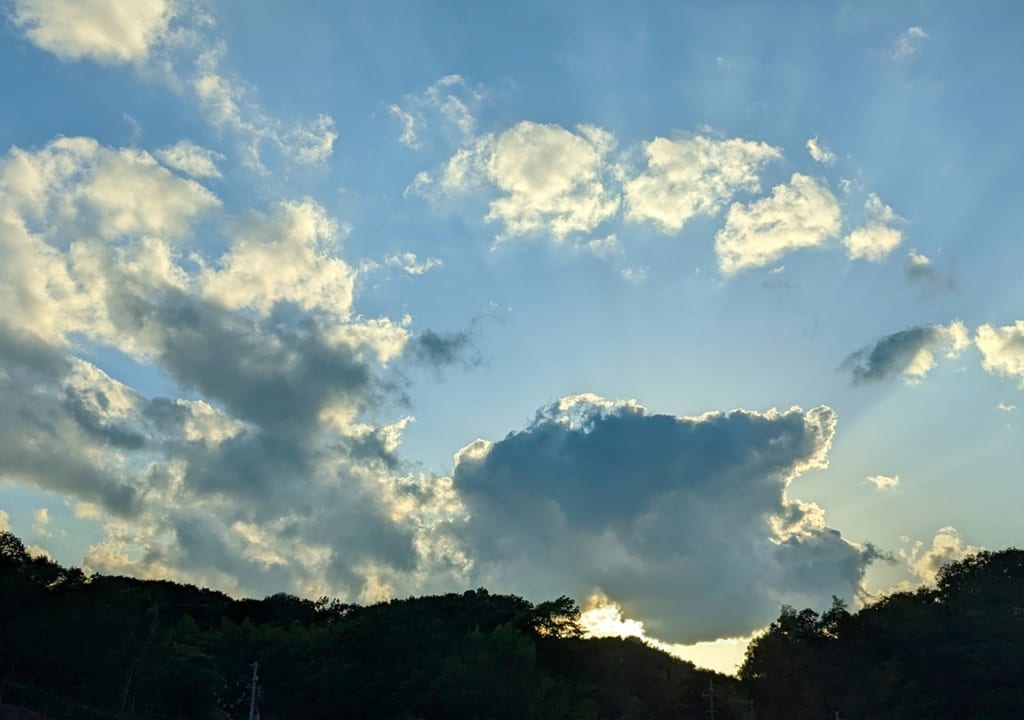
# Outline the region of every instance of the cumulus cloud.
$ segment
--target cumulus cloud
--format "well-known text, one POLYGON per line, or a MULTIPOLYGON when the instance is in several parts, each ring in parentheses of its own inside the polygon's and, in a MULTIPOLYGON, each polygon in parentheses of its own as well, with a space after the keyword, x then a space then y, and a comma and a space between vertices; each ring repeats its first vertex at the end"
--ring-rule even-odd
POLYGON ((889 476, 883 475, 873 475, 866 478, 865 482, 872 484, 876 489, 883 490, 894 489, 900 485, 900 479, 898 475, 889 476))
POLYGON ((1024 390, 1024 321, 1016 321, 1013 325, 995 326, 986 323, 978 327, 975 338, 975 343, 982 355, 982 366, 988 372, 1015 378, 1024 390))
POLYGON ((175 144, 157 151, 156 155, 164 164, 196 178, 220 178, 221 174, 217 163, 226 159, 223 155, 212 150, 204 148, 186 140, 182 140, 175 144))
POLYGON ((918 53, 923 43, 929 36, 920 26, 911 26, 899 36, 894 45, 891 54, 892 58, 896 60, 902 60, 910 58, 918 53))
POLYGON ((836 159, 836 155, 826 146, 820 143, 818 137, 814 136, 806 141, 806 149, 814 161, 827 165, 831 165, 835 163, 836 159))
POLYGON ((851 259, 862 259, 874 262, 880 261, 890 254, 902 241, 902 233, 896 226, 904 221, 893 212, 892 208, 885 204, 874 194, 870 194, 865 203, 865 225, 851 232, 843 240, 851 259))
POLYGON ((1016 405, 1007 403, 999 402, 996 407, 997 410, 1008 413, 1016 410, 1016 405))
POLYGON ((444 267, 443 261, 437 258, 428 258, 420 260, 415 253, 408 252, 388 254, 385 258, 385 263, 390 266, 397 267, 409 275, 422 275, 434 269, 444 267))
POLYGON ((837 418, 831 408, 717 412, 691 417, 652 414, 634 401, 608 401, 593 395, 568 396, 540 410, 527 427, 495 442, 480 439, 458 452, 452 479, 469 518, 454 530, 473 558, 472 581, 542 596, 567 592, 583 598, 598 590, 623 608, 628 617, 643 618, 652 635, 667 640, 689 642, 748 633, 772 620, 781 602, 822 605, 833 593, 849 597, 855 592, 874 551, 852 544, 825 523, 822 508, 790 498, 785 489, 796 476, 826 466, 837 418))
POLYGON ((925 325, 912 327, 886 336, 849 355, 843 362, 841 369, 850 372, 855 385, 884 380, 902 374, 908 382, 919 382, 935 365, 934 353, 943 351, 947 358, 955 358, 970 344, 966 326, 957 319, 947 326, 937 325, 925 325))
POLYGON ((94 139, 59 139, 38 150, 13 149, 0 163, 0 297, 6 309, 0 330, 0 479, 66 495, 78 516, 101 524, 106 535, 83 559, 91 570, 191 581, 241 593, 298 592, 360 599, 430 587, 462 572, 466 559, 431 528, 460 508, 448 479, 404 472, 397 451, 408 418, 370 422, 400 399, 385 363, 407 351, 411 319, 364 318, 351 315, 354 270, 339 256, 339 224, 311 200, 292 201, 215 225, 202 223, 205 216, 219 212, 219 200, 196 181, 176 176, 145 152, 101 147, 94 139), (179 389, 169 396, 147 396, 81 355, 83 345, 123 352, 179 389), (225 233, 197 244, 195 233, 225 233))
POLYGON ((617 213, 621 204, 615 178, 617 170, 607 157, 615 145, 615 138, 606 131, 592 125, 581 125, 571 131, 557 125, 524 121, 501 133, 484 135, 470 139, 447 161, 437 177, 425 172, 420 174, 407 191, 430 197, 439 193, 455 193, 483 186, 494 190, 498 196, 491 200, 485 221, 501 223, 502 229, 496 238, 497 243, 524 235, 546 235, 559 243, 571 234, 590 232, 617 213))
POLYGON ((504 229, 499 239, 544 232, 559 240, 572 233, 590 231, 615 214, 619 207, 619 198, 607 184, 606 155, 616 144, 611 134, 594 126, 581 125, 573 132, 556 125, 523 122, 495 137, 486 162, 487 176, 502 195, 491 202, 486 220, 502 223, 504 229))
POLYGON ((62 59, 69 60, 91 59, 99 62, 115 64, 143 61, 147 58, 153 45, 166 33, 170 22, 177 12, 177 4, 171 0, 134 0, 128 3, 117 0, 15 0, 9 14, 14 23, 32 43, 62 59))
POLYGON ((933 538, 929 547, 919 540, 909 548, 902 548, 897 555, 903 560, 914 577, 919 581, 927 585, 934 585, 939 572, 943 566, 959 561, 983 548, 967 544, 955 527, 949 526, 940 529, 933 538))
POLYGON ((774 187, 771 196, 746 204, 734 203, 729 210, 724 227, 715 236, 715 247, 720 270, 726 274, 732 274, 746 269, 769 265, 788 253, 798 249, 819 246, 840 231, 840 208, 835 196, 821 181, 795 172, 788 183, 774 187))
POLYGON ((5 532, 10 530, 9 514, 4 510, 0 508, 0 532, 5 532))
POLYGON ((644 171, 625 183, 626 218, 635 221, 651 220, 664 233, 678 233, 688 220, 696 216, 715 214, 740 191, 756 192, 760 190, 758 172, 767 162, 782 158, 782 151, 765 143, 738 139, 721 140, 698 135, 679 139, 656 138, 642 146, 647 166, 644 171))

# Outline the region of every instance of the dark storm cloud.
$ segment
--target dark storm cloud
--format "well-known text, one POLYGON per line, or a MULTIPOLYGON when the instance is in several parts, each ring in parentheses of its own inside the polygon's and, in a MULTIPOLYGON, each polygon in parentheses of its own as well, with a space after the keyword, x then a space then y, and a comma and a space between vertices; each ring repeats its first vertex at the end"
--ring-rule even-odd
POLYGON ((584 597, 598 588, 623 606, 630 616, 644 619, 651 635, 667 640, 685 642, 748 633, 770 621, 787 598, 826 605, 832 593, 851 598, 873 556, 825 525, 820 509, 788 499, 784 491, 790 479, 810 468, 824 466, 835 426, 835 414, 828 408, 761 413, 740 410, 691 418, 650 414, 636 405, 613 404, 588 396, 563 401, 541 411, 527 428, 493 444, 478 442, 461 452, 452 478, 471 519, 458 531, 475 559, 475 581, 546 596, 565 592, 584 597))

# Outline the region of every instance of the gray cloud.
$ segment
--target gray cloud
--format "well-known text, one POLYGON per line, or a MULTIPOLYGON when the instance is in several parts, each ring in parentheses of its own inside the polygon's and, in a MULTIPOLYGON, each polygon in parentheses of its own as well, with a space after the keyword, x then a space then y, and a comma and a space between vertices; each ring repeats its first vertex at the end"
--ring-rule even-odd
POLYGON ((956 280, 954 270, 955 260, 950 261, 951 267, 945 271, 938 269, 932 260, 926 256, 915 251, 911 251, 908 255, 904 270, 904 276, 908 283, 922 286, 928 289, 938 291, 954 291, 956 287, 956 280))
POLYGON ((902 374, 912 379, 923 377, 934 365, 933 351, 945 348, 948 357, 954 357, 968 344, 966 327, 957 320, 948 326, 936 325, 915 326, 886 336, 850 354, 840 366, 841 370, 850 372, 855 385, 881 381, 902 374))
POLYGON ((477 367, 482 361, 477 347, 474 330, 443 333, 428 329, 413 337, 406 349, 415 360, 432 368, 437 371, 452 365, 459 364, 466 368, 477 367))
POLYGON ((791 479, 809 469, 824 467, 837 420, 828 407, 762 413, 740 410, 689 418, 651 414, 634 403, 612 403, 593 396, 575 396, 542 409, 527 428, 495 443, 478 441, 459 453, 452 479, 470 518, 456 531, 475 559, 473 581, 543 596, 565 592, 584 597, 598 589, 623 606, 627 615, 644 619, 651 635, 670 641, 687 642, 748 633, 773 618, 780 602, 826 604, 831 593, 852 597, 873 554, 853 544, 825 524, 820 507, 788 498, 785 490, 791 479))
POLYGON ((117 440, 127 440, 128 435, 106 425, 83 405, 67 382, 75 367, 60 350, 51 347, 29 333, 17 330, 0 321, 0 437, 0 477, 29 482, 52 492, 73 494, 84 499, 101 504, 114 514, 127 517, 138 512, 138 491, 115 463, 104 462, 95 451, 107 446, 118 446, 117 440))

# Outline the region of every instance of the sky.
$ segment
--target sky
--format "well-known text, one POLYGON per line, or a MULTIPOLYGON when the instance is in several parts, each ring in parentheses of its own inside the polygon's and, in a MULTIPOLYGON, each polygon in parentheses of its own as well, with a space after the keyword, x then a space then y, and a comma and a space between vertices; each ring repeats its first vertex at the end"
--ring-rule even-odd
POLYGON ((1024 529, 1019 412, 1024 386, 1024 204, 1019 180, 1023 9, 1018 3, 832 2, 466 3, 162 0, 2 0, 0 98, 0 521, 39 552, 97 573, 167 578, 257 598, 280 591, 359 602, 484 587, 541 601, 569 593, 581 603, 590 632, 637 634, 699 664, 733 671, 750 637, 777 617, 781 604, 826 609, 835 594, 857 607, 886 592, 932 582, 939 567, 974 550, 1019 545, 1024 529))

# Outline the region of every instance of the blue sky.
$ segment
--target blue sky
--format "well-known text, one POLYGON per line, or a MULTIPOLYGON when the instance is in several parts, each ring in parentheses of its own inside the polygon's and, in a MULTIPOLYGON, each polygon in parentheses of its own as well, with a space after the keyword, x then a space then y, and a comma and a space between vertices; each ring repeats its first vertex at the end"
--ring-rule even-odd
POLYGON ((0 522, 59 560, 102 572, 173 578, 244 594, 331 594, 358 601, 484 585, 539 600, 570 592, 588 608, 595 631, 646 631, 684 655, 727 670, 743 652, 741 640, 774 618, 780 603, 826 605, 832 593, 859 603, 882 591, 931 581, 938 565, 976 548, 1018 544, 1023 528, 1017 407, 1024 379, 1023 199, 1018 182, 1022 10, 1014 3, 648 3, 637 9, 609 3, 234 3, 199 0, 6 0, 1 34, 0 117, 0 400, 0 522))

